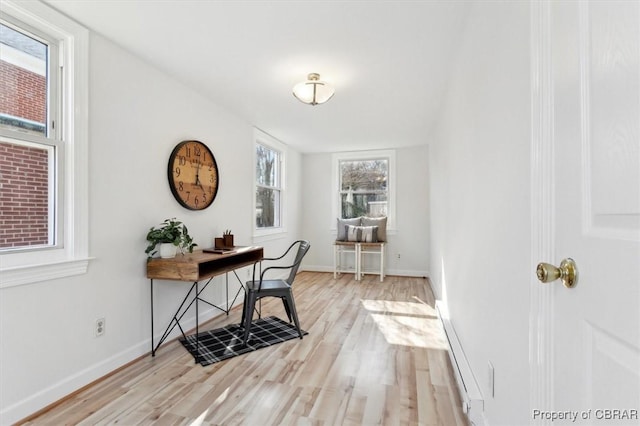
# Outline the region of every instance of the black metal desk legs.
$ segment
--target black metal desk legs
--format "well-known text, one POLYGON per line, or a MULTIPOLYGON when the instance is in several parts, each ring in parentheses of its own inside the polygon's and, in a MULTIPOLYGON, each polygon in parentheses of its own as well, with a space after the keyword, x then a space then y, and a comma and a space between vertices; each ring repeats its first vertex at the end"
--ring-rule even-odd
MULTIPOLYGON (((151 279, 151 345, 152 349, 151 354, 155 357, 155 353, 161 344, 165 341, 176 326, 178 326, 184 338, 187 338, 179 322, 186 313, 190 307, 196 300, 198 294, 197 291, 197 282, 194 282, 187 293, 184 297, 180 305, 174 314, 171 321, 159 341, 157 345, 154 346, 154 312, 153 289, 153 279, 151 279), (186 307, 183 311, 183 308, 194 288, 196 288, 195 296, 186 307)), ((196 316, 197 314, 197 304, 196 306, 196 316)))
MULTIPOLYGON (((180 321, 192 305, 195 303, 195 311, 196 325, 195 329, 196 337, 196 345, 199 346, 199 341, 197 337, 199 333, 199 302, 201 301, 229 315, 230 310, 234 305, 241 291, 245 291, 244 285, 234 269, 233 272, 240 284, 232 302, 229 305, 228 278, 228 273, 225 274, 226 300, 226 309, 210 302, 200 296, 214 278, 212 276, 201 288, 198 281, 193 282, 178 308, 174 314, 171 321, 168 325, 158 343, 154 345, 154 280, 150 278, 151 326, 151 355, 154 356, 159 347, 169 336, 176 326, 180 329, 182 335, 186 340, 186 335, 180 324, 180 321), (192 298, 190 298, 192 291, 194 292, 192 298)), ((196 362, 200 361, 196 358, 196 362)))

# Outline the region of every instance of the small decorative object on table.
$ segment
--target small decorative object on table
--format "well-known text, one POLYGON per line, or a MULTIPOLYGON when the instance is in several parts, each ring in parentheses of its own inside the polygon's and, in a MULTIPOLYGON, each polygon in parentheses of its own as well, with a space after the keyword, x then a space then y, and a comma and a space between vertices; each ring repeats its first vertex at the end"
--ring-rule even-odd
POLYGON ((231 232, 231 230, 225 230, 223 234, 223 239, 225 248, 233 248, 234 246, 234 236, 231 232))
POLYGON ((175 257, 178 247, 183 255, 185 249, 192 254, 193 248, 198 245, 193 242, 193 238, 189 235, 187 227, 180 221, 175 218, 170 218, 161 223, 159 227, 152 227, 148 232, 146 238, 148 245, 145 251, 149 259, 157 253, 156 246, 161 244, 160 251, 161 257, 166 258, 175 257), (164 244, 173 250, 165 251, 166 248, 162 249, 164 244))

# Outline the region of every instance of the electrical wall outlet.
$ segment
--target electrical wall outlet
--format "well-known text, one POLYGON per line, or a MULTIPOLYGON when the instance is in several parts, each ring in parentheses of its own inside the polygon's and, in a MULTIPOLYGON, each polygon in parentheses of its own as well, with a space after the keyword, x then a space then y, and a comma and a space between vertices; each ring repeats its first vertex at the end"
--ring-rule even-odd
POLYGON ((401 254, 399 252, 397 255, 397 259, 400 259, 401 258, 401 254))
POLYGON ((106 324, 105 318, 99 318, 96 320, 95 327, 95 336, 98 337, 102 336, 105 332, 106 324))

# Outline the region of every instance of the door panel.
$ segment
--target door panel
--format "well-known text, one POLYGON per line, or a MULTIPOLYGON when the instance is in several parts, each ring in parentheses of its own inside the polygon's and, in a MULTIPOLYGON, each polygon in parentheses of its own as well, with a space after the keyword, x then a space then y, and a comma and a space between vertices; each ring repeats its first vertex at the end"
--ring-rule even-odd
POLYGON ((580 45, 582 80, 582 140, 586 158, 585 177, 587 186, 585 194, 590 195, 590 201, 585 199, 592 230, 602 232, 608 229, 619 230, 619 236, 626 234, 627 238, 638 239, 639 233, 637 217, 640 213, 640 193, 636 185, 630 185, 626 182, 640 182, 640 151, 638 147, 639 128, 638 99, 640 89, 638 80, 640 48, 638 44, 638 3, 628 2, 600 2, 585 3, 581 8, 580 45))
POLYGON ((638 425, 640 405, 640 241, 640 7, 637 1, 584 1, 580 2, 554 2, 551 10, 553 105, 553 134, 555 182, 555 263, 568 256, 576 261, 579 272, 578 284, 573 290, 553 283, 553 341, 554 411, 577 411, 580 415, 576 423, 569 419, 566 424, 638 425))
MULTIPOLYGON (((610 407, 637 407, 640 400, 640 393, 637 385, 640 381, 638 350, 624 341, 617 338, 610 333, 587 322, 585 329, 586 367, 585 373, 586 381, 589 385, 586 391, 586 401, 593 405, 597 402, 599 408, 610 407)), ((594 419, 597 413, 593 413, 594 419)), ((639 424, 637 420, 634 424, 639 424)))

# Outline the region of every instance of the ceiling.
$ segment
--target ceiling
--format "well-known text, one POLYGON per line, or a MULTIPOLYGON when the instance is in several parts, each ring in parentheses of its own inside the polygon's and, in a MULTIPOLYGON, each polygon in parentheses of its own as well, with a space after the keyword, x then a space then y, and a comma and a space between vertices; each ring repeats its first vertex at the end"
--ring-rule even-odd
POLYGON ((451 64, 468 5, 467 1, 311 1, 127 0, 46 0, 52 6, 211 99, 215 103, 301 152, 333 152, 424 145, 443 100, 451 64), (291 88, 313 71, 336 88, 335 96, 325 104, 314 106, 303 104, 292 95, 291 88))

